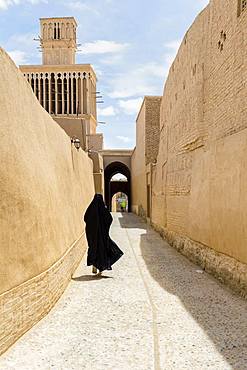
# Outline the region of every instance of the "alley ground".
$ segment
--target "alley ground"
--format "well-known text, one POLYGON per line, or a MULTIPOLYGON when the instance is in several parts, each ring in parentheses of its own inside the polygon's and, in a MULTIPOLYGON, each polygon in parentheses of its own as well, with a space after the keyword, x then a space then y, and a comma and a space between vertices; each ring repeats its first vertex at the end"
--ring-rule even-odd
POLYGON ((6 353, 0 358, 0 369, 29 370, 67 369, 106 370, 116 370, 201 369, 233 369, 240 370, 247 369, 247 303, 195 266, 169 246, 150 228, 139 218, 131 214, 115 213, 111 235, 125 253, 121 260, 115 265, 113 271, 104 273, 102 277, 92 277, 90 268, 85 266, 85 259, 81 264, 66 292, 49 315, 26 334, 6 353))

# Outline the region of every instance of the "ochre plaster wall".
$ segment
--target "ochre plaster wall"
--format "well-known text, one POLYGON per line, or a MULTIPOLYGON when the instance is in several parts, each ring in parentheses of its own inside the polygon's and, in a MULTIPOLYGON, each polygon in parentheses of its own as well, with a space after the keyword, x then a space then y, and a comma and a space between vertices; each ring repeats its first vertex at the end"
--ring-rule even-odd
POLYGON ((86 247, 84 234, 83 213, 94 195, 93 171, 92 162, 82 150, 77 151, 66 134, 41 106, 35 97, 28 83, 5 52, 0 48, 0 145, 1 149, 0 186, 0 243, 1 247, 0 262, 0 326, 5 336, 0 338, 0 352, 3 351, 34 323, 48 311, 63 292, 86 247), (62 270, 57 268, 58 261, 63 266, 62 270), (41 276, 46 276, 45 281, 41 276), (28 310, 28 315, 23 314, 28 310))
POLYGON ((131 180, 132 202, 132 211, 141 216, 145 218, 147 210, 146 185, 146 175, 145 152, 145 101, 144 101, 136 122, 136 147, 132 155, 131 160, 131 180))
POLYGON ((90 151, 89 153, 89 157, 90 157, 93 163, 93 173, 94 179, 95 193, 99 193, 103 195, 104 197, 104 165, 102 156, 97 152, 95 151, 90 151))
POLYGON ((150 174, 146 166, 156 162, 159 147, 160 125, 160 112, 161 96, 145 96, 136 121, 136 147, 131 157, 132 185, 132 211, 144 217, 148 215, 148 209, 147 185, 150 185, 150 181, 148 177, 150 174))
POLYGON ((79 139, 80 140, 81 148, 85 150, 86 150, 87 147, 86 142, 86 133, 88 129, 89 125, 88 120, 80 118, 75 118, 67 117, 69 118, 62 117, 62 118, 54 116, 54 119, 59 125, 65 131, 68 136, 72 138, 75 137, 79 139))
POLYGON ((216 251, 229 256, 243 263, 247 263, 247 211, 247 194, 246 190, 247 178, 247 108, 246 104, 247 58, 247 10, 237 17, 237 1, 227 0, 211 0, 210 4, 197 18, 185 36, 167 79, 161 106, 160 144, 157 164, 153 177, 153 223, 159 227, 205 245, 216 251))

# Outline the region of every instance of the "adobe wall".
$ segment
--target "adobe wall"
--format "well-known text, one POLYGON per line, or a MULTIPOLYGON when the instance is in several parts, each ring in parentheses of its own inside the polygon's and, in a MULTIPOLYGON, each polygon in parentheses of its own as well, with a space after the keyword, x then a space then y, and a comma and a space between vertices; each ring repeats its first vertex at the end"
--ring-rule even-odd
POLYGON ((131 160, 132 186, 132 211, 137 214, 143 217, 147 217, 147 195, 148 175, 146 166, 151 163, 155 163, 158 154, 160 130, 160 112, 161 96, 145 96, 136 121, 136 147, 132 155, 131 160))
POLYGON ((146 165, 151 163, 155 163, 157 158, 159 146, 160 127, 160 114, 161 96, 146 96, 145 99, 145 111, 146 109, 145 116, 145 156, 146 162, 145 160, 146 165))
POLYGON ((54 116, 54 119, 66 133, 70 138, 75 137, 79 139, 80 140, 81 148, 84 150, 88 149, 87 148, 87 144, 86 133, 88 129, 89 125, 89 124, 88 120, 84 119, 74 118, 67 117, 69 118, 62 117, 62 118, 54 116))
POLYGON ((93 163, 93 171, 94 181, 95 193, 99 193, 103 195, 104 197, 104 165, 102 156, 97 152, 95 151, 90 151, 89 153, 89 157, 90 157, 93 163))
POLYGON ((153 176, 153 224, 168 238, 171 243, 192 259, 231 285, 239 286, 240 291, 247 290, 247 250, 246 246, 247 234, 247 194, 246 190, 247 176, 247 121, 246 90, 247 70, 246 66, 247 56, 247 10, 237 17, 238 2, 230 0, 211 0, 210 4, 197 18, 185 36, 169 74, 164 90, 161 108, 160 143, 156 169, 153 176))
POLYGON ((103 135, 102 133, 98 133, 98 134, 87 135, 87 148, 92 151, 96 151, 98 152, 102 150, 103 150, 104 143, 103 142, 103 135))
POLYGON ((144 101, 138 116, 136 123, 136 147, 131 157, 131 188, 132 196, 131 194, 132 202, 132 212, 136 213, 142 217, 146 217, 147 208, 146 185, 146 174, 145 167, 146 169, 145 148, 145 101, 144 101))
POLYGON ((66 287, 86 248, 83 219, 84 211, 93 197, 94 191, 92 162, 82 150, 77 151, 67 135, 40 105, 33 93, 29 84, 4 51, 0 48, 0 145, 1 149, 0 200, 0 243, 1 247, 0 262, 0 354, 3 352, 36 322, 46 314, 60 297, 66 287))

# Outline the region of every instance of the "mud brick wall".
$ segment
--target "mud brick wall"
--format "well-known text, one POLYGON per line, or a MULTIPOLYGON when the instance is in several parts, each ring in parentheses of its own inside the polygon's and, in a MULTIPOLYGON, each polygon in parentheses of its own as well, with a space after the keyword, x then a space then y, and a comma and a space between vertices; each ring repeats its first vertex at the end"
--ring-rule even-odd
POLYGON ((160 114, 160 141, 156 167, 153 174, 152 201, 152 222, 157 228, 161 228, 164 235, 175 235, 179 249, 179 240, 190 240, 191 245, 195 243, 222 257, 227 256, 232 260, 231 268, 228 259, 226 271, 233 271, 237 261, 245 265, 247 261, 247 249, 246 245, 247 235, 247 194, 246 190, 247 178, 247 114, 246 93, 247 71, 247 8, 238 13, 239 0, 211 0, 208 6, 201 12, 185 35, 171 68, 165 85, 160 114))
POLYGON ((86 248, 85 240, 81 236, 84 232, 83 215, 94 194, 93 170, 92 162, 84 152, 76 149, 64 131, 40 105, 22 74, 4 51, 0 48, 0 136, 1 158, 0 181, 0 285, 0 353, 4 351, 35 323, 49 311, 64 291, 75 268, 78 264, 86 248))

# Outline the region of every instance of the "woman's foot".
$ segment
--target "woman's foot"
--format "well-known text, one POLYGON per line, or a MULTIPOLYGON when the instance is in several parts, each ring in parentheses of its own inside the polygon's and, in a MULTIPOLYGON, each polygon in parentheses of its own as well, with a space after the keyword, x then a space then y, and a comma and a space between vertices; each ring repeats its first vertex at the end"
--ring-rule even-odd
POLYGON ((92 272, 93 274, 97 274, 97 268, 94 266, 92 266, 92 272))

